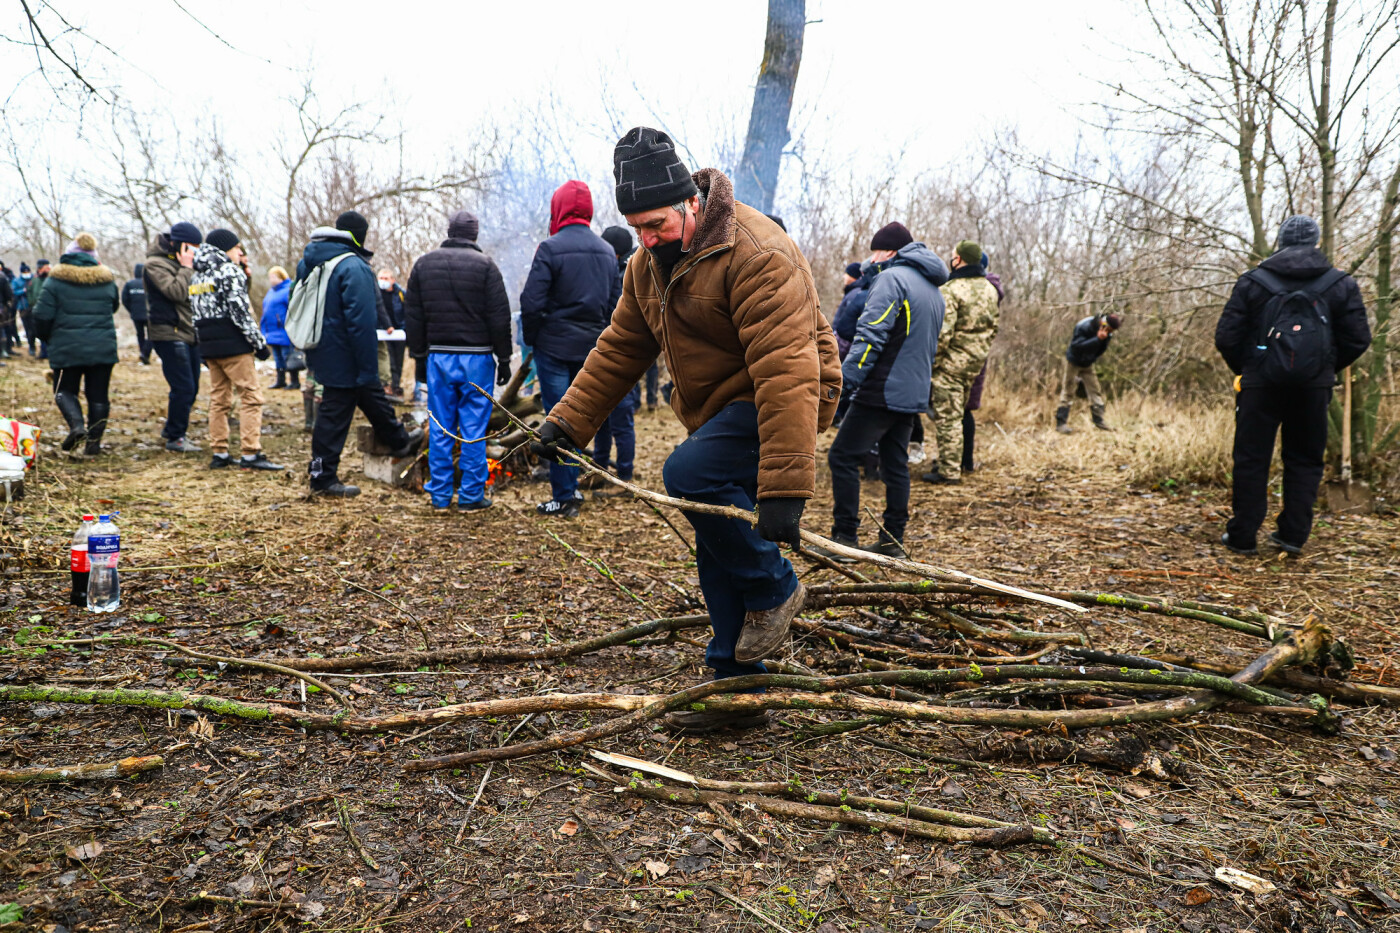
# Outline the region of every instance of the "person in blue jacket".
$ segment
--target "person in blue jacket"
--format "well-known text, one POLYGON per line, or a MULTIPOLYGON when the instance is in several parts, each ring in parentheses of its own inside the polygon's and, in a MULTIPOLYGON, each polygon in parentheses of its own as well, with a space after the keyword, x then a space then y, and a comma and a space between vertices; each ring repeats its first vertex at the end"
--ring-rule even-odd
MULTIPOLYGON (((946 310, 940 287, 950 278, 946 263, 922 243, 916 242, 902 224, 892 223, 876 233, 871 245, 879 274, 875 277, 842 370, 842 384, 849 397, 849 409, 827 454, 832 478, 833 513, 832 540, 856 548, 860 517, 860 466, 873 445, 878 449, 881 477, 886 487, 886 501, 878 541, 870 550, 887 556, 904 557, 903 538, 908 519, 909 490, 908 445, 920 414, 928 410, 933 363, 946 310)), ((823 550, 823 555, 836 560, 850 561, 823 550)))
POLYGON ((263 299, 260 329, 272 353, 276 369, 276 383, 270 388, 297 390, 301 388, 298 370, 288 371, 286 365, 288 357, 292 350, 292 344, 285 327, 292 282, 282 266, 273 266, 268 273, 269 288, 263 299))
MULTIPOLYGON (((525 344, 533 348, 543 404, 547 412, 563 398, 609 321, 621 295, 622 282, 614 249, 590 228, 594 208, 590 190, 582 181, 570 180, 556 190, 551 201, 550 238, 538 246, 520 301, 521 321, 525 344)), ((573 517, 579 513, 578 468, 555 462, 550 467, 552 497, 536 506, 542 515, 573 517)))
POLYGON ((367 261, 373 254, 364 247, 369 222, 356 211, 346 211, 338 217, 334 227, 316 227, 297 267, 297 281, 303 281, 314 268, 343 254, 350 255, 333 268, 327 282, 320 340, 316 347, 306 351, 309 365, 322 389, 322 398, 315 418, 309 472, 312 495, 345 498, 359 495, 359 488, 342 482, 337 472, 355 408, 359 408, 373 427, 378 441, 390 448, 393 456, 400 459, 417 453, 425 435, 420 427, 409 433, 399 421, 379 379, 377 340, 378 308, 375 276, 367 261))

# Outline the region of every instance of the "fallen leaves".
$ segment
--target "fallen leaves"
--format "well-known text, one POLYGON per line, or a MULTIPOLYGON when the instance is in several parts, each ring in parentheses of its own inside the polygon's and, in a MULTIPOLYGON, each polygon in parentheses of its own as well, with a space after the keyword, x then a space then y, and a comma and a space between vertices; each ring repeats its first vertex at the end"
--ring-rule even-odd
POLYGON ((1198 886, 1187 891, 1184 897, 1185 904, 1192 907, 1199 906, 1208 902, 1213 898, 1212 892, 1208 889, 1202 886, 1198 886))
POLYGON ((671 869, 663 862, 655 860, 646 860, 643 866, 653 879, 658 879, 666 875, 671 869))
POLYGON ((69 846, 65 848, 65 853, 69 858, 80 862, 89 860, 101 855, 104 849, 100 842, 94 840, 87 843, 75 846, 69 846))
POLYGON ((579 824, 576 819, 570 818, 565 821, 556 831, 559 835, 568 836, 573 836, 578 832, 579 824))

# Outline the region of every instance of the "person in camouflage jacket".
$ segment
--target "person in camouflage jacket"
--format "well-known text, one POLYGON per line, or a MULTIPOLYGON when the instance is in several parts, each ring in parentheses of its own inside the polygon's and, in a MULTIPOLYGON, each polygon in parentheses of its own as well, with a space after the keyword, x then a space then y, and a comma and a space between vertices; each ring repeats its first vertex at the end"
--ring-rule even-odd
POLYGON ((963 444, 962 417, 970 389, 985 363, 998 327, 998 297, 981 264, 982 250, 978 243, 966 239, 957 245, 951 264, 953 270, 948 281, 941 289, 946 306, 932 375, 930 403, 938 446, 937 467, 922 477, 931 483, 956 484, 961 482, 963 444))
POLYGON ((229 452, 229 417, 235 388, 239 393, 241 405, 240 426, 242 457, 237 463, 240 468, 278 471, 284 468, 267 460, 261 450, 262 393, 253 358, 267 360, 271 353, 249 306, 247 257, 235 233, 223 228, 211 231, 194 254, 189 290, 192 315, 203 359, 209 370, 211 385, 209 436, 212 450, 211 469, 226 468, 234 463, 229 452))

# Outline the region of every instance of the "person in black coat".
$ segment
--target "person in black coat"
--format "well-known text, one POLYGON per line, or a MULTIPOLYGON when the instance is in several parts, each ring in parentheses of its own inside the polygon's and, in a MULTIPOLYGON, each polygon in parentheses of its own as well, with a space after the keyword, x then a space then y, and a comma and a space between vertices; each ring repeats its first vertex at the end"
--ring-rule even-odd
POLYGON ((137 336, 140 361, 142 365, 150 365, 150 355, 153 347, 147 336, 147 324, 148 318, 143 277, 144 273, 144 263, 137 263, 134 268, 133 277, 124 284, 121 293, 121 302, 132 320, 137 336))
POLYGON ((1265 518, 1269 469, 1276 435, 1282 430, 1283 507, 1268 541, 1288 553, 1298 553, 1310 535, 1317 492, 1322 477, 1328 430, 1328 410, 1337 374, 1361 356, 1372 340, 1366 310, 1357 282, 1334 267, 1317 246, 1321 230, 1313 219, 1297 214, 1284 221, 1279 233, 1276 252, 1239 278, 1217 324, 1215 345, 1236 377, 1236 430, 1233 449, 1233 514, 1220 541, 1232 551, 1249 555, 1257 552, 1257 533, 1265 518), (1283 373, 1269 359, 1279 308, 1290 292, 1304 291, 1313 299, 1304 318, 1288 328, 1303 333, 1314 313, 1327 332, 1317 331, 1291 359, 1307 359, 1309 348, 1318 352, 1315 367, 1283 373))
POLYGON ((429 479, 424 486, 435 510, 447 510, 454 496, 454 472, 459 465, 461 477, 455 491, 459 511, 477 511, 493 504, 485 495, 488 468, 484 441, 493 401, 476 389, 510 381, 512 348, 509 302, 500 269, 478 246, 479 222, 469 211, 459 210, 450 217, 447 240, 415 262, 409 278, 404 319, 409 352, 416 358, 427 358, 428 409, 432 417, 429 435, 429 479), (462 444, 459 463, 454 465, 454 435, 474 442, 462 444))
MULTIPOLYGON (((590 229, 593 212, 591 193, 582 181, 568 181, 555 192, 551 201, 550 238, 538 246, 520 301, 521 321, 525 344, 533 348, 543 404, 547 411, 561 400, 611 318, 623 288, 614 249, 590 229)), ((536 506, 540 514, 572 517, 578 513, 578 468, 555 463, 550 466, 552 498, 536 506)))
MULTIPOLYGON (((627 227, 613 225, 606 228, 600 236, 612 247, 617 257, 619 276, 625 275, 626 267, 636 249, 632 234, 627 227)), ((646 406, 648 413, 657 409, 660 383, 660 363, 659 358, 648 370, 645 377, 646 393, 646 406)))

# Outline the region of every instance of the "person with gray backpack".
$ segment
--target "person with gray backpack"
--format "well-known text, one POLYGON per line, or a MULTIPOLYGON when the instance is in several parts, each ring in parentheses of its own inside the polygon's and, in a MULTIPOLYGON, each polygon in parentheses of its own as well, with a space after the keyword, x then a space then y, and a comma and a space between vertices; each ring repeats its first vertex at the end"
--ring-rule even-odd
POLYGON ((1265 518, 1269 475, 1275 436, 1282 433, 1283 507, 1268 541, 1287 553, 1298 554, 1311 533, 1314 505, 1322 476, 1328 431, 1328 412, 1336 374, 1359 358, 1372 340, 1366 310, 1355 279, 1334 267, 1317 245, 1321 233, 1316 221, 1297 214, 1283 221, 1275 253, 1239 278, 1219 320, 1215 338, 1216 347, 1236 377, 1236 429, 1233 451, 1233 515, 1220 542, 1235 554, 1257 554, 1257 533, 1265 518))
POLYGON ((398 419, 380 381, 378 371, 376 278, 367 261, 374 254, 364 248, 369 222, 355 210, 342 213, 334 225, 315 228, 298 267, 285 325, 292 343, 306 352, 307 362, 321 388, 322 397, 316 415, 309 468, 311 492, 317 496, 346 498, 358 495, 359 489, 340 480, 337 470, 356 407, 369 419, 379 441, 389 447, 396 458, 417 454, 425 434, 420 427, 410 433, 398 419))

